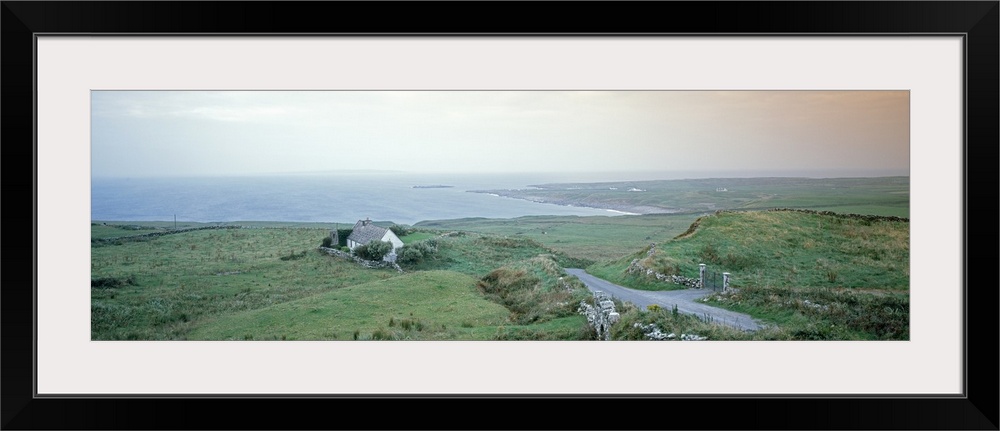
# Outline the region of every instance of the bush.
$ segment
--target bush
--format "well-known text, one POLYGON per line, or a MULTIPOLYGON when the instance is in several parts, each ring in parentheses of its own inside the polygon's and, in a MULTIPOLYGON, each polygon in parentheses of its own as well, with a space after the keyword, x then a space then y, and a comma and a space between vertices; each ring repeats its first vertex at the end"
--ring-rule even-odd
POLYGON ((283 261, 295 260, 300 259, 306 256, 307 251, 305 250, 304 250, 297 254, 293 252, 295 251, 290 251, 290 254, 286 256, 281 256, 279 259, 283 261))
POLYGON ((116 288, 127 286, 132 286, 136 285, 135 279, 131 275, 126 277, 107 277, 92 279, 91 287, 103 289, 116 288))
POLYGON ((403 226, 394 224, 394 225, 390 226, 389 228, 393 233, 399 237, 407 236, 410 232, 410 230, 403 226))
POLYGON ((375 261, 381 260, 393 250, 393 244, 387 241, 373 241, 367 244, 359 246, 354 249, 354 253, 363 259, 375 261))
POLYGON ((539 284, 541 280, 525 271, 504 267, 493 271, 481 279, 477 284, 477 288, 486 295, 496 295, 502 298, 506 298, 512 296, 515 292, 528 290, 529 291, 539 284))
POLYGON ((397 261, 402 264, 416 264, 431 256, 437 252, 436 242, 433 238, 424 241, 420 241, 405 245, 399 249, 398 254, 397 261))
POLYGON ((324 237, 322 241, 322 247, 330 248, 332 244, 332 238, 328 236, 326 237, 324 237))
POLYGON ((352 227, 346 229, 337 229, 338 244, 337 245, 341 247, 347 247, 347 239, 353 231, 352 227))

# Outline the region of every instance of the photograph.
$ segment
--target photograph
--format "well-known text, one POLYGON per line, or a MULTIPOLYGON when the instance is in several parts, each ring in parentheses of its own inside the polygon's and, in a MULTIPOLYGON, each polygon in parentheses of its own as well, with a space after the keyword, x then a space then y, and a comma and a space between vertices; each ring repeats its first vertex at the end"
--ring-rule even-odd
POLYGON ((91 332, 93 340, 437 340, 482 341, 522 340, 667 341, 772 340, 909 340, 909 120, 909 91, 93 91, 91 95, 91 332))
POLYGON ((996 247, 976 246, 991 236, 997 191, 1000 8, 996 2, 691 2, 581 3, 546 9, 536 4, 315 2, 2 2, 4 90, 8 270, 2 295, 2 429, 997 429, 997 291, 986 270, 996 265, 996 247), (427 408, 457 401, 480 407, 489 419, 427 408), (545 409, 543 404, 565 401, 579 409, 545 409), (387 14, 414 18, 390 25, 387 14))

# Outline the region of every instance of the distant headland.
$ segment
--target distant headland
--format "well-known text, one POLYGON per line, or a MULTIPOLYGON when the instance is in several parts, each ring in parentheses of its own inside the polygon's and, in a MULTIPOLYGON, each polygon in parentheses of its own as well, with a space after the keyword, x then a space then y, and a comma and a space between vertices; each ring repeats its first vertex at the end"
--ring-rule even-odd
POLYGON ((417 189, 424 189, 443 188, 451 188, 455 186, 447 185, 415 185, 411 187, 417 189))

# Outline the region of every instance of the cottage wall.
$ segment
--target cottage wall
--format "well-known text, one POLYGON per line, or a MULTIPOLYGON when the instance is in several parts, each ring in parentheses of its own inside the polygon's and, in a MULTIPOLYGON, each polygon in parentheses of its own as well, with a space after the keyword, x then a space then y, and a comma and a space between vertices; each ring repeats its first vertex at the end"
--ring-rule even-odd
POLYGON ((382 237, 381 241, 387 241, 392 243, 394 250, 398 249, 404 245, 404 244, 391 230, 387 230, 385 235, 382 237))

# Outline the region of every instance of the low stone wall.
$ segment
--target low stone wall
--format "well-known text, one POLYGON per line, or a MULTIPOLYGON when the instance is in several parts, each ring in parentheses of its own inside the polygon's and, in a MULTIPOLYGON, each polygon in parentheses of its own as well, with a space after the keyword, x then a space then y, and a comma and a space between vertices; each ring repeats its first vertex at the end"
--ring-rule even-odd
POLYGON ((594 300, 597 306, 593 306, 582 300, 577 312, 586 316, 589 325, 595 329, 599 340, 610 340, 610 326, 620 321, 620 314, 616 311, 614 303, 609 295, 601 291, 593 291, 594 300))
MULTIPOLYGON (((701 288, 702 284, 700 279, 690 278, 677 275, 670 275, 659 273, 652 269, 645 267, 640 263, 640 259, 633 259, 629 266, 627 267, 626 272, 630 274, 642 274, 656 279, 660 281, 669 282, 691 288, 701 288)), ((646 257, 651 256, 655 253, 656 243, 652 243, 646 257)))
POLYGON ((396 262, 376 261, 367 260, 340 250, 321 246, 318 249, 330 255, 353 261, 358 264, 367 268, 377 269, 380 268, 393 268, 402 274, 403 270, 396 262))
POLYGON ((246 229, 250 227, 231 225, 218 225, 216 226, 206 226, 190 228, 186 228, 173 230, 166 230, 142 234, 117 237, 103 238, 92 238, 92 244, 103 244, 120 242, 125 241, 140 241, 166 235, 183 233, 187 232, 203 230, 228 229, 246 229))
MULTIPOLYGON (((849 213, 837 213, 830 211, 821 211, 805 209, 787 208, 772 208, 765 211, 779 211, 798 212, 802 213, 824 215, 847 219, 854 219, 872 222, 877 221, 894 221, 909 222, 908 218, 893 216, 889 216, 869 215, 849 213)), ((755 210, 720 210, 715 212, 717 214, 727 212, 736 213, 734 212, 753 211, 755 210)))
POLYGON ((644 325, 637 322, 632 326, 641 330, 642 330, 646 337, 651 340, 656 340, 660 341, 665 340, 674 340, 678 339, 682 341, 700 341, 707 340, 707 337, 694 334, 688 334, 682 333, 679 338, 674 332, 666 334, 654 324, 644 325))

